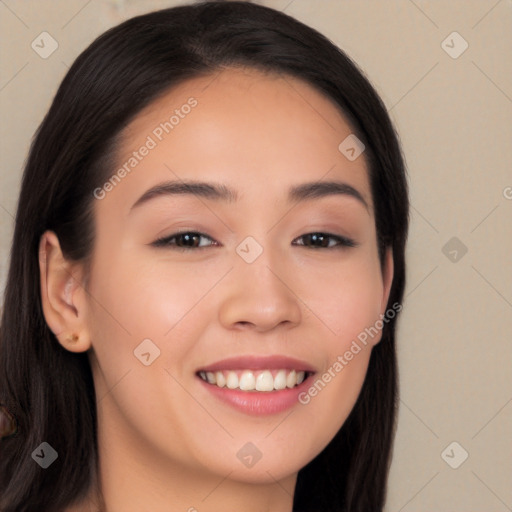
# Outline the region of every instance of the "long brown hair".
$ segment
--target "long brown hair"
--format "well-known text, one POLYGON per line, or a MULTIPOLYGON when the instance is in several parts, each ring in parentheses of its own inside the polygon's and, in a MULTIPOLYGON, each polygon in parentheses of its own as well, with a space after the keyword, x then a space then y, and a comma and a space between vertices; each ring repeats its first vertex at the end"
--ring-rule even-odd
MULTIPOLYGON (((115 162, 115 151, 121 130, 146 106, 179 83, 230 66, 246 66, 298 77, 334 101, 366 148, 364 155, 368 165, 381 264, 387 247, 393 250, 395 272, 388 304, 401 303, 405 284, 405 249, 409 220, 408 190, 405 167, 397 136, 382 101, 364 75, 348 57, 322 34, 277 10, 249 3, 216 1, 170 8, 129 19, 101 35, 76 59, 61 84, 52 103, 33 140, 23 176, 16 219, 0 329, 0 403, 16 417, 18 432, 0 441, 0 509, 4 512, 62 511, 88 493, 97 476, 96 407, 92 375, 86 353, 74 353, 64 349, 47 326, 42 311, 39 283, 38 243, 45 229, 55 231, 67 259, 88 263, 94 245, 93 190, 111 177, 115 162), (43 471, 30 455, 45 440, 60 454, 56 462, 43 471)), ((352 412, 333 440, 318 456, 299 472, 294 499, 294 510, 304 512, 379 512, 384 506, 395 428, 398 396, 395 345, 395 319, 384 324, 381 341, 372 351, 365 382, 352 412)))

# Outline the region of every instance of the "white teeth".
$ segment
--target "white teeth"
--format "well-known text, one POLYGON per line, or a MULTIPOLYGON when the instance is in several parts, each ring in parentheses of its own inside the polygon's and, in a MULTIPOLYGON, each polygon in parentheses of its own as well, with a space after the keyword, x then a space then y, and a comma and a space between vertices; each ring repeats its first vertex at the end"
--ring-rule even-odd
POLYGON ((242 390, 248 391, 250 390, 254 390, 256 385, 255 378, 254 374, 252 372, 248 371, 244 371, 241 376, 239 382, 239 388, 242 390))
POLYGON ((230 389, 234 389, 238 388, 239 382, 238 377, 236 373, 232 371, 227 372, 226 382, 226 386, 230 389))
POLYGON ((286 384, 288 388, 293 388, 295 385, 297 381, 296 374, 295 370, 292 370, 288 375, 286 380, 286 384))
POLYGON ((223 373, 219 371, 215 373, 216 378, 216 382, 217 386, 222 387, 224 387, 226 384, 226 379, 223 373))
POLYGON ((274 389, 279 390, 285 389, 286 387, 286 371, 284 370, 279 370, 275 377, 274 378, 274 389))
POLYGON ((202 371, 198 373, 201 379, 213 385, 230 389, 239 389, 243 391, 249 391, 270 392, 276 390, 290 389, 302 383, 306 377, 306 371, 301 371, 281 369, 277 371, 266 370, 258 371, 245 370, 208 372, 202 371))
POLYGON ((272 391, 274 388, 274 381, 271 372, 266 370, 259 374, 256 380, 256 391, 272 391))

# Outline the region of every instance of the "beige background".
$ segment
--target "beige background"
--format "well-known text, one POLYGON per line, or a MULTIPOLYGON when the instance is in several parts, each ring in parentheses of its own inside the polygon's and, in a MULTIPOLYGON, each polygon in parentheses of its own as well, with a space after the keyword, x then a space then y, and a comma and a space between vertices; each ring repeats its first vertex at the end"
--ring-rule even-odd
MULTIPOLYGON (((512 511, 512 378, 510 369, 512 360, 512 58, 512 4, 511 0, 445 1, 266 0, 260 3, 279 9, 320 30, 349 54, 363 68, 382 97, 401 136, 408 165, 412 207, 412 222, 408 250, 408 285, 398 333, 401 394, 399 422, 391 474, 386 512, 454 511, 479 512, 512 511), (455 30, 470 46, 456 59, 447 54, 441 44, 455 30), (442 457, 454 464, 460 461, 465 450, 470 456, 455 470, 442 457), (455 246, 442 250, 451 237, 458 237, 455 246), (461 243, 468 249, 462 256, 461 243), (448 447, 455 440, 460 446, 448 447)), ((34 132, 48 108, 57 87, 73 60, 93 39, 109 27, 136 14, 183 3, 179 1, 105 0, 0 0, 1 67, 0 72, 1 135, 0 200, 0 286, 3 291, 22 167, 34 132), (60 47, 45 60, 32 50, 31 43, 43 31, 49 32, 60 47)), ((458 53, 464 41, 450 36, 445 42, 458 53)))

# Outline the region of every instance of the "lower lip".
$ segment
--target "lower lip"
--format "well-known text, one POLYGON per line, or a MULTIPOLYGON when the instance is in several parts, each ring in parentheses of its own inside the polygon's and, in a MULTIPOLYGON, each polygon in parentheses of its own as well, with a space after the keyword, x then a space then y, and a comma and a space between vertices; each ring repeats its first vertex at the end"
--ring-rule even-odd
POLYGON ((296 387, 268 392, 248 391, 244 391, 237 389, 222 388, 208 383, 199 377, 197 377, 202 384, 206 389, 223 402, 246 414, 259 416, 276 414, 284 411, 299 403, 298 398, 299 394, 309 387, 311 375, 296 387))

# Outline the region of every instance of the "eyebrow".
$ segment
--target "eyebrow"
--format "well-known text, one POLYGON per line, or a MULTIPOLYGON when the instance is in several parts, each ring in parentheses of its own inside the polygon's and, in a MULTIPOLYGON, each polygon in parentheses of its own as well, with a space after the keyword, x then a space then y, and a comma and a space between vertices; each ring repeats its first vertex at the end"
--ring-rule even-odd
MULTIPOLYGON (((130 212, 145 203, 157 197, 163 196, 182 195, 194 195, 211 200, 232 203, 238 201, 238 195, 236 191, 222 184, 207 182, 188 180, 190 181, 179 180, 181 181, 168 181, 160 183, 152 187, 142 194, 132 206, 130 212)), ((315 181, 294 186, 289 189, 288 198, 289 202, 296 202, 336 195, 347 196, 357 199, 369 212, 369 206, 360 192, 349 184, 337 181, 315 181)))

